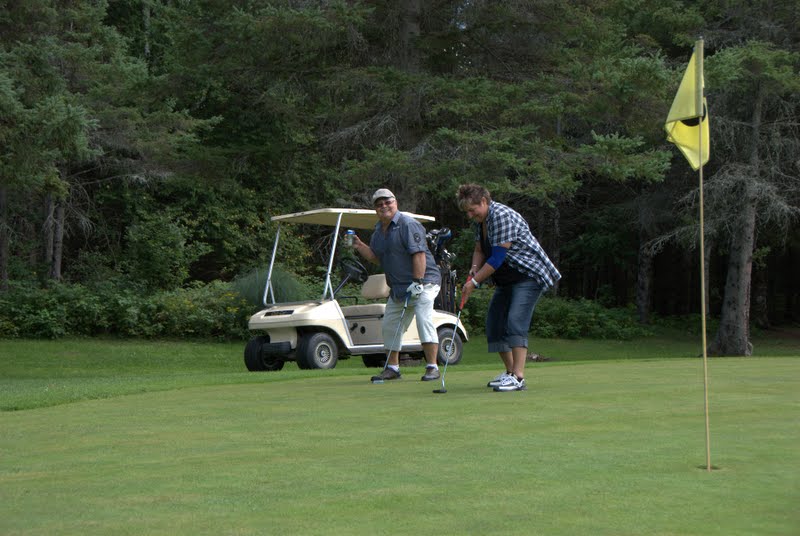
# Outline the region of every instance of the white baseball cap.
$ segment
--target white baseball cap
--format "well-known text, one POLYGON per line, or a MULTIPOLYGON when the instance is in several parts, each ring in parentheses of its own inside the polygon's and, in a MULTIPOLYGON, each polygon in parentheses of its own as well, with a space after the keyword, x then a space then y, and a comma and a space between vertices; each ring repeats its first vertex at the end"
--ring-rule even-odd
POLYGON ((395 196, 390 190, 385 188, 377 189, 372 196, 372 203, 374 204, 378 199, 385 198, 395 198, 395 196))

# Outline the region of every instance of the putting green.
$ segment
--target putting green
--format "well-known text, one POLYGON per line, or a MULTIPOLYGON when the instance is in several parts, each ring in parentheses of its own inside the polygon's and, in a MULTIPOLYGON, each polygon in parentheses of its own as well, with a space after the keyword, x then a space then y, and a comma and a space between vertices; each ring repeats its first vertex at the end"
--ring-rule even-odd
POLYGON ((420 382, 421 369, 404 370, 403 380, 371 385, 367 370, 363 376, 317 376, 258 384, 224 385, 148 393, 0 414, 0 534, 14 534, 791 534, 800 526, 798 462, 800 391, 800 360, 788 358, 718 359, 710 362, 712 462, 721 469, 709 474, 699 468, 705 461, 702 367, 698 359, 530 365, 527 392, 494 393, 484 385, 494 372, 452 367, 446 375, 447 394, 432 394, 441 382, 420 382))

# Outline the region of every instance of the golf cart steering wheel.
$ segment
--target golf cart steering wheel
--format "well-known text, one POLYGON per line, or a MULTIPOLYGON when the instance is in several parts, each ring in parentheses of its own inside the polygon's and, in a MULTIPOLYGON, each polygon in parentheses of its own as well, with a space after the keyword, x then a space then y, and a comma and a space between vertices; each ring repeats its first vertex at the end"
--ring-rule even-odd
POLYGON ((368 279, 369 275, 368 271, 364 265, 357 260, 350 258, 342 258, 339 263, 341 268, 348 278, 354 280, 359 283, 363 283, 368 279))

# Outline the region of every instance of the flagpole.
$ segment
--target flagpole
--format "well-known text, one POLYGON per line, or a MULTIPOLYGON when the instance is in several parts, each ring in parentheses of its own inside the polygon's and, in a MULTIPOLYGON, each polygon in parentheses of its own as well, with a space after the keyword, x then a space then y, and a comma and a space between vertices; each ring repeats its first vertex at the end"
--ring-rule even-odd
MULTIPOLYGON (((702 152, 703 146, 702 128, 698 128, 699 170, 700 237, 700 252, 701 268, 700 272, 701 290, 701 317, 702 347, 704 378, 704 398, 705 420, 706 452, 706 464, 707 472, 712 472, 710 448, 710 426, 708 392, 707 340, 706 329, 706 310, 704 232, 703 156, 702 152)), ((702 37, 696 42, 695 55, 696 67, 695 71, 696 79, 696 110, 700 110, 700 124, 707 119, 703 101, 704 93, 704 87, 703 82, 704 78, 703 61, 704 54, 702 37)))

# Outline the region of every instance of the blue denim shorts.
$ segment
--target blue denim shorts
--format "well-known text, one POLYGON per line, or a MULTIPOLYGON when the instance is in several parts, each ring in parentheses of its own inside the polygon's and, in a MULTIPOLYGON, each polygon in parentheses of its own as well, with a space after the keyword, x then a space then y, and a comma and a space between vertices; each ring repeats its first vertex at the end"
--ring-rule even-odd
POLYGON ((486 321, 486 332, 489 352, 508 352, 515 347, 528 347, 528 334, 535 306, 544 290, 541 283, 532 279, 508 285, 496 287, 488 309, 486 321))

